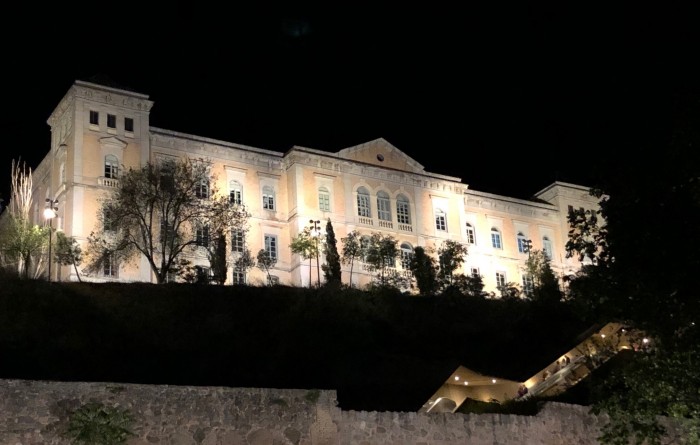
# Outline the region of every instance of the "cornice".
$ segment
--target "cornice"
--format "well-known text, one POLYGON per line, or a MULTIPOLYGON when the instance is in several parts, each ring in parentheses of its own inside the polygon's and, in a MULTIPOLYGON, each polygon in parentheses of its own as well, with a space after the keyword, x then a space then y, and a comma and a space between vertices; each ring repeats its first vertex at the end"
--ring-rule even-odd
POLYGON ((468 212, 475 208, 501 212, 513 215, 519 215, 524 217, 555 221, 559 220, 559 211, 556 207, 552 205, 522 200, 494 195, 478 193, 480 194, 469 193, 465 197, 465 211, 468 212))
POLYGON ((76 97, 95 102, 107 105, 126 108, 137 111, 150 112, 154 102, 149 100, 147 95, 140 94, 114 88, 106 87, 99 85, 86 82, 77 81, 72 88, 76 97))

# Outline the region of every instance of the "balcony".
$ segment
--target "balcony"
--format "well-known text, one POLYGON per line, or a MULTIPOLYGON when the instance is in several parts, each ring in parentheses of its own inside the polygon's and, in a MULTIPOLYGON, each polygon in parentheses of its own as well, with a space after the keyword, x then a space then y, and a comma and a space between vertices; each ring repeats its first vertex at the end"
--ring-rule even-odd
POLYGON ((119 186, 119 180, 114 178, 99 177, 98 180, 98 185, 108 187, 115 188, 119 186))

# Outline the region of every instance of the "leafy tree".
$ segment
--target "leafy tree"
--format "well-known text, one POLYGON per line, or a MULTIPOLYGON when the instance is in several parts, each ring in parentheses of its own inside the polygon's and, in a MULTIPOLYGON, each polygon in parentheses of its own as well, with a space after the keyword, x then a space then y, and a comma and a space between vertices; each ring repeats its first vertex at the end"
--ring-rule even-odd
POLYGON ((697 390, 700 386, 700 306, 696 278, 700 265, 700 180, 700 131, 700 103, 696 95, 682 95, 673 100, 674 118, 662 124, 660 132, 645 131, 635 142, 634 150, 663 150, 663 156, 641 156, 605 159, 610 168, 590 192, 600 199, 600 213, 575 213, 570 216, 574 238, 568 246, 570 256, 589 257, 592 261, 570 283, 572 298, 582 299, 590 314, 604 321, 620 321, 647 334, 656 346, 651 354, 635 353, 627 365, 616 370, 606 382, 594 407, 595 412, 608 414, 610 418, 601 439, 604 443, 625 444, 631 439, 657 444, 664 430, 658 420, 662 416, 680 419, 686 424, 686 443, 700 443, 700 398, 697 390))
POLYGON ((161 163, 148 163, 140 169, 129 169, 120 179, 118 188, 105 199, 98 214, 101 224, 98 230, 90 235, 88 250, 90 262, 89 270, 97 270, 108 254, 118 261, 127 261, 140 254, 146 258, 158 283, 165 283, 168 273, 186 248, 195 249, 198 243, 195 233, 197 227, 217 219, 216 212, 224 211, 216 205, 217 201, 206 198, 216 196, 217 191, 211 184, 209 163, 184 159, 177 161, 165 161, 161 163))
POLYGON ((444 240, 438 251, 438 260, 439 266, 437 279, 443 289, 453 284, 453 278, 454 271, 458 269, 463 263, 467 254, 467 246, 458 242, 451 240, 444 240))
POLYGON ((324 272, 324 277, 327 285, 336 286, 340 286, 342 279, 340 256, 337 247, 337 243, 335 233, 330 219, 328 219, 326 225, 326 230, 325 251, 326 261, 322 268, 324 272))
POLYGON ((213 243, 215 247, 215 250, 208 249, 208 255, 213 274, 212 280, 218 284, 222 285, 226 283, 228 270, 227 253, 227 248, 226 237, 223 231, 219 229, 213 239, 213 243))
POLYGON ((245 249, 241 252, 239 254, 234 261, 234 270, 242 273, 244 277, 246 276, 248 271, 256 265, 256 262, 251 253, 247 248, 243 248, 245 249))
POLYGON ((248 222, 251 215, 243 205, 239 205, 231 202, 229 197, 220 196, 209 201, 210 209, 206 216, 200 220, 200 224, 206 228, 210 238, 209 242, 199 248, 205 248, 213 273, 212 280, 223 285, 227 281, 228 265, 228 259, 226 238, 228 233, 239 232, 244 238, 249 230, 248 222))
POLYGON ((16 270, 18 275, 27 278, 39 276, 42 270, 42 263, 49 236, 49 227, 42 228, 31 223, 30 213, 33 203, 33 183, 31 169, 24 164, 13 160, 11 174, 11 197, 7 212, 3 213, 3 217, 0 223, 0 254, 5 267, 12 265, 16 270))
POLYGON ((427 253, 423 247, 418 246, 414 248, 414 251, 411 260, 410 269, 416 281, 420 293, 426 295, 434 293, 437 288, 437 267, 434 258, 427 253))
POLYGON ((527 260, 525 261, 524 272, 532 281, 532 289, 524 289, 526 295, 535 301, 544 302, 560 302, 563 295, 559 286, 559 282, 551 266, 551 262, 543 250, 533 249, 529 251, 527 260))
POLYGON ((316 239, 311 234, 311 229, 308 227, 304 227, 304 229, 292 238, 290 246, 292 253, 300 255, 303 260, 309 259, 309 288, 312 284, 312 259, 315 258, 318 252, 316 239))
POLYGON ((272 277, 270 273, 270 269, 273 268, 277 261, 277 258, 273 257, 264 249, 260 249, 257 255, 257 266, 267 274, 268 285, 273 285, 272 277))
POLYGON ((350 264, 350 271, 349 284, 352 288, 352 278, 354 263, 355 259, 362 254, 361 236, 359 232, 355 230, 349 232, 346 237, 341 238, 343 245, 341 260, 343 264, 350 264))
POLYGON ((484 291, 484 284, 481 275, 473 276, 466 276, 462 274, 457 274, 454 278, 453 286, 457 288, 462 295, 480 298, 485 298, 486 294, 484 291))
POLYGON ((389 286, 398 287, 403 284, 398 274, 395 269, 396 260, 399 254, 399 250, 397 246, 398 241, 392 236, 374 232, 370 236, 363 250, 364 256, 364 261, 368 264, 375 273, 374 277, 378 285, 382 287, 389 286))
POLYGON ((59 264, 64 265, 73 266, 77 277, 80 282, 82 281, 78 267, 82 262, 82 250, 79 244, 74 237, 68 237, 62 232, 57 232, 56 236, 55 259, 59 264))

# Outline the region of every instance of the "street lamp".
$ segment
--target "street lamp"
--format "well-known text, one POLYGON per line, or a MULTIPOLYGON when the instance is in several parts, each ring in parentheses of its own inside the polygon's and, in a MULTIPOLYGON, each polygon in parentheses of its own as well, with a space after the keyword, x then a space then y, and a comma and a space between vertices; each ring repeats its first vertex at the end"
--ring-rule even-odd
POLYGON ((48 270, 48 281, 51 282, 51 275, 52 253, 52 220, 57 216, 58 206, 58 199, 54 200, 46 198, 45 203, 46 201, 45 208, 43 214, 45 219, 49 221, 49 235, 48 270))
POLYGON ((532 248, 532 241, 531 239, 527 239, 523 241, 524 248, 528 255, 528 259, 530 257, 530 253, 532 248))
POLYGON ((317 272, 318 282, 318 286, 320 286, 320 274, 319 259, 319 255, 318 242, 320 234, 320 229, 319 225, 321 220, 309 220, 309 224, 313 224, 312 234, 315 238, 316 254, 317 272))

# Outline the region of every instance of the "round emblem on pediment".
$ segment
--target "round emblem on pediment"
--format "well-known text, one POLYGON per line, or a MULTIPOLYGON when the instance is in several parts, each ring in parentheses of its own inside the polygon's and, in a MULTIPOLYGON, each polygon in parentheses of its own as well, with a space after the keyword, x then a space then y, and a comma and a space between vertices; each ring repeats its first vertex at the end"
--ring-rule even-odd
POLYGON ((378 161, 383 162, 384 160, 384 156, 381 154, 377 154, 377 156, 376 156, 378 160, 378 161))

